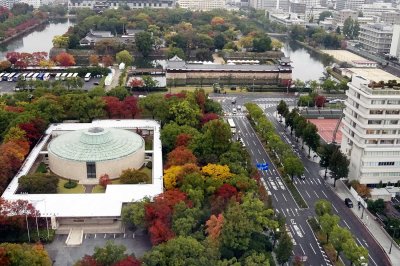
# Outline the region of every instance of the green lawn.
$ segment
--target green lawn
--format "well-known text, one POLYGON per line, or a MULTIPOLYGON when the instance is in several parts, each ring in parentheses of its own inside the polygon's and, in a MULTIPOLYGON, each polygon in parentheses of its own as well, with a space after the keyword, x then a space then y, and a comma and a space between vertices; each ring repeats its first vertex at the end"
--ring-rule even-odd
POLYGON ((65 188, 63 185, 69 181, 64 179, 59 179, 58 188, 58 193, 61 194, 73 194, 84 193, 84 186, 80 184, 78 184, 75 188, 69 189, 65 188))

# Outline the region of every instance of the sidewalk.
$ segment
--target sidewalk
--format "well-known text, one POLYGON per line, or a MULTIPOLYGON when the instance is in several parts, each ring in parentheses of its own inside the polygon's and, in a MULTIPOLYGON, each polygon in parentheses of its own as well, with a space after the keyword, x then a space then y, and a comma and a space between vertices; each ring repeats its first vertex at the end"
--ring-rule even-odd
MULTIPOLYGON (((357 199, 355 199, 346 186, 340 179, 336 183, 336 189, 332 187, 332 190, 344 201, 345 198, 349 198, 353 201, 354 207, 350 209, 355 215, 364 225, 389 257, 393 265, 400 265, 400 250, 398 245, 394 243, 390 254, 388 254, 392 240, 392 239, 386 232, 378 222, 374 220, 374 216, 365 208, 363 216, 362 214, 362 208, 359 210, 357 207, 357 199), (362 215, 364 219, 360 219, 362 215)), ((333 179, 329 178, 326 180, 329 184, 333 185, 333 179)), ((319 174, 323 176, 324 172, 323 170, 319 174)))

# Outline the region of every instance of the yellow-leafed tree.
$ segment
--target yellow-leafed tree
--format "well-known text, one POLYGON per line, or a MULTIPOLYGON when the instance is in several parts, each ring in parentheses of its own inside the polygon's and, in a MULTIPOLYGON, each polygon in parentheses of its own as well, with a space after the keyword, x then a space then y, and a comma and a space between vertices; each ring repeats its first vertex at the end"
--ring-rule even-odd
POLYGON ((209 164, 203 167, 202 167, 201 171, 204 175, 209 176, 215 178, 224 180, 230 178, 232 175, 228 166, 226 165, 209 164))

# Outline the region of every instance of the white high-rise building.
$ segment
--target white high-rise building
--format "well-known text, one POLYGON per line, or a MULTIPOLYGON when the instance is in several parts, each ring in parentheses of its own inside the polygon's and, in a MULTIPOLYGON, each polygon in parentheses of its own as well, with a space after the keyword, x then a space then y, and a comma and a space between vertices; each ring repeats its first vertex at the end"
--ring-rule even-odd
POLYGON ((353 76, 352 81, 349 85, 349 90, 345 93, 348 97, 345 104, 343 124, 342 132, 343 134, 341 145, 342 152, 346 154, 350 160, 349 171, 349 180, 358 180, 361 184, 378 184, 381 180, 384 184, 389 182, 393 183, 400 182, 400 85, 391 85, 385 84, 372 86, 368 80, 358 76, 353 76))
POLYGON ((188 9, 193 10, 203 10, 203 11, 215 9, 224 9, 225 7, 225 0, 178 0, 177 2, 179 5, 179 7, 188 9))

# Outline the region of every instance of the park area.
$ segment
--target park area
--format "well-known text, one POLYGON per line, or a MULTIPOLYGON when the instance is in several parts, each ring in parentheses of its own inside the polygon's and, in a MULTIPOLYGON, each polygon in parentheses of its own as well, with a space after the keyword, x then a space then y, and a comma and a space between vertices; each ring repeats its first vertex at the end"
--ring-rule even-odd
MULTIPOLYGON (((327 143, 331 143, 333 138, 333 133, 339 120, 337 119, 308 119, 308 121, 312 123, 317 127, 318 131, 318 133, 323 140, 327 143)), ((340 144, 342 139, 342 135, 341 128, 343 127, 343 123, 341 122, 339 126, 339 128, 336 134, 336 143, 340 144)))

